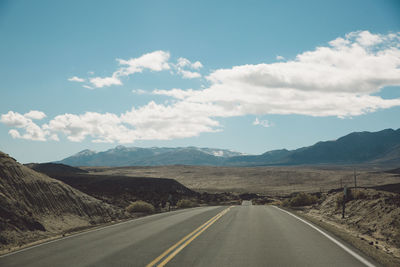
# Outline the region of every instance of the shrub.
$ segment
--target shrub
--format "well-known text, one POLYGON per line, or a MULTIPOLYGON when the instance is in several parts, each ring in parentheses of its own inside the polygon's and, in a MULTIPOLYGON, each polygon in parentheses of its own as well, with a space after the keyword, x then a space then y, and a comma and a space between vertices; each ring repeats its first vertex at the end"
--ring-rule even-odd
POLYGON ((290 206, 290 199, 285 199, 284 201, 283 199, 282 205, 286 207, 290 206))
POLYGON ((340 192, 336 197, 336 208, 338 208, 338 209, 342 207, 343 205, 343 192, 340 192))
POLYGON ((367 194, 363 191, 362 191, 359 189, 354 192, 351 191, 353 198, 354 199, 365 199, 367 198, 367 194))
POLYGON ((144 201, 139 201, 141 200, 131 203, 126 209, 127 211, 131 213, 135 212, 150 213, 154 213, 155 209, 153 205, 144 201))
POLYGON ((182 199, 177 202, 177 207, 180 208, 190 208, 198 206, 196 205, 198 204, 190 200, 186 199, 182 199))
MULTIPOLYGON (((356 191, 352 191, 355 189, 348 189, 347 193, 346 202, 346 203, 349 201, 359 199, 365 199, 367 198, 367 194, 363 191, 360 190, 362 189, 357 189, 356 191)), ((337 208, 341 208, 343 204, 343 192, 340 192, 336 197, 336 204, 337 208)))
POLYGON ((317 203, 318 200, 317 196, 302 192, 297 194, 293 197, 284 201, 283 204, 285 206, 295 207, 306 206, 311 205, 317 203))

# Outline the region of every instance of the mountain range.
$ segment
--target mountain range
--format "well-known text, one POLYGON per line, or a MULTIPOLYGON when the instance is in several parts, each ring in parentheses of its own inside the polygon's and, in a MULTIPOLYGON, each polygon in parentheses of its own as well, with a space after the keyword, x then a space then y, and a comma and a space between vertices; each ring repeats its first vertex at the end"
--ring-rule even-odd
POLYGON ((167 165, 173 165, 177 164, 188 165, 222 165, 227 158, 244 155, 241 153, 223 149, 202 148, 192 147, 164 148, 155 147, 151 148, 129 147, 121 146, 121 145, 103 152, 96 152, 89 150, 84 150, 70 157, 64 159, 58 162, 56 162, 72 166, 144 166, 167 165))
POLYGON ((261 166, 284 165, 306 165, 329 164, 388 164, 393 165, 400 164, 400 129, 395 130, 391 129, 386 129, 378 132, 354 132, 333 141, 327 141, 319 142, 313 145, 293 150, 284 149, 269 151, 260 155, 248 155, 238 152, 222 149, 189 147, 167 148, 145 148, 118 146, 103 152, 97 152, 89 150, 84 150, 72 156, 66 158, 57 162, 73 166, 148 166, 171 165, 203 165, 226 166, 261 166))

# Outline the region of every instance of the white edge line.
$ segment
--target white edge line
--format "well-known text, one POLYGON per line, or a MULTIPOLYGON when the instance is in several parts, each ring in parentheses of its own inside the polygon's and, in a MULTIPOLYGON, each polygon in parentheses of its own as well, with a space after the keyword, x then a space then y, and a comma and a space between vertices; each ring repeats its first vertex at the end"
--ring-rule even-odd
MULTIPOLYGON (((0 258, 2 258, 16 254, 22 252, 38 247, 56 242, 78 236, 90 233, 109 228, 128 223, 134 222, 152 217, 157 217, 166 214, 175 213, 179 211, 187 211, 201 208, 205 208, 203 207, 195 207, 197 208, 178 210, 170 212, 165 212, 143 217, 138 218, 134 218, 126 221, 117 223, 102 227, 69 235, 69 236, 59 238, 35 245, 31 246, 2 255, 0 255, 0 258)), ((220 206, 218 206, 207 206, 207 208, 216 208, 220 206)))
POLYGON ((375 267, 375 265, 370 262, 340 242, 339 241, 312 224, 301 218, 291 213, 276 206, 272 206, 292 216, 306 224, 314 229, 326 237, 334 243, 340 247, 355 258, 365 265, 369 267, 375 267))

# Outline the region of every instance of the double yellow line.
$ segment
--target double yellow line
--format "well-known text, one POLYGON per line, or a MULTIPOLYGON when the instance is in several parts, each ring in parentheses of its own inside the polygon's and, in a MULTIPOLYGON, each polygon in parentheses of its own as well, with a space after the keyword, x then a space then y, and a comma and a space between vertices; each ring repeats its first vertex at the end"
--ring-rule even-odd
POLYGON ((225 214, 232 208, 232 206, 230 207, 225 209, 206 222, 202 225, 176 243, 151 262, 145 266, 148 267, 156 266, 160 267, 164 266, 184 248, 209 227, 225 214))

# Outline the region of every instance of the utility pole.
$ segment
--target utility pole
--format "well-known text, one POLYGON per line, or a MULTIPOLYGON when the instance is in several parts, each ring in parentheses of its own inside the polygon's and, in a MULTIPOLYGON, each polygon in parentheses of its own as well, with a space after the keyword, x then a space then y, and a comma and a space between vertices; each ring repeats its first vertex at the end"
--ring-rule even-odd
POLYGON ((343 188, 342 181, 342 177, 340 180, 340 188, 343 188))

